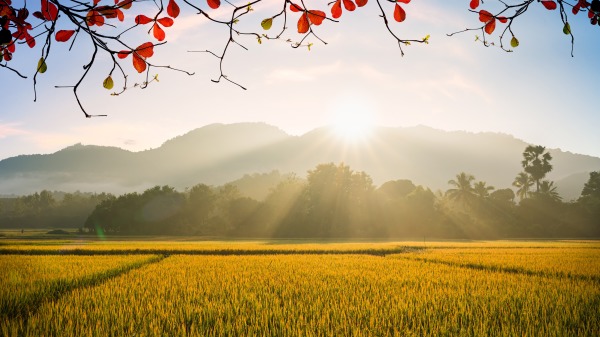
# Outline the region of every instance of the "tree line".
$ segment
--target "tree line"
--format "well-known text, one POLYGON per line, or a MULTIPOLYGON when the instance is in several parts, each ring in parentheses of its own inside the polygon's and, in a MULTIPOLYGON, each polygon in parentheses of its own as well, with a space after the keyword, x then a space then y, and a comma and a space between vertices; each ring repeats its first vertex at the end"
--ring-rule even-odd
POLYGON ((541 146, 528 146, 523 153, 522 172, 517 173, 513 185, 517 193, 510 188, 495 188, 465 172, 461 172, 448 181, 449 188, 445 191, 434 192, 409 180, 393 180, 376 187, 367 173, 353 170, 345 164, 326 163, 309 170, 305 179, 293 175, 288 176, 272 188, 264 200, 256 200, 243 195, 232 183, 217 187, 200 184, 181 192, 170 186, 157 186, 140 193, 135 192, 117 196, 109 194, 67 194, 58 202, 46 191, 15 199, 10 212, 4 204, 4 210, 0 209, 0 226, 9 223, 36 224, 59 224, 63 220, 76 222, 81 231, 89 234, 150 235, 189 235, 231 237, 346 238, 499 238, 600 237, 600 172, 592 172, 578 200, 564 203, 552 182, 544 178, 552 169, 550 154, 541 146))

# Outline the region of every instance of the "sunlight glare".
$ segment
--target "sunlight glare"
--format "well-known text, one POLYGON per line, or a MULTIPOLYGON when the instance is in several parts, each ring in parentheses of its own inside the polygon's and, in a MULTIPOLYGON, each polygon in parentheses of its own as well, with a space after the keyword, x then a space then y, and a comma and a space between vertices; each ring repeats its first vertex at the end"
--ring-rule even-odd
POLYGON ((362 140, 369 136, 373 126, 373 116, 369 109, 362 105, 355 105, 351 106, 346 106, 345 109, 341 109, 335 114, 333 122, 333 130, 337 135, 347 141, 357 141, 362 140))

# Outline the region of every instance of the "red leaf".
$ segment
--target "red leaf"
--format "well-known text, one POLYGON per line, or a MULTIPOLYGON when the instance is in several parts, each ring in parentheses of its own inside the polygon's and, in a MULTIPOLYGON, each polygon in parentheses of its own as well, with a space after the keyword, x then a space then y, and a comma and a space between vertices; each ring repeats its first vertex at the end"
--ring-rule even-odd
POLYGON ((173 0, 169 0, 168 6, 167 7, 167 11, 168 15, 174 18, 178 17, 180 13, 180 9, 176 2, 173 0))
POLYGON ((5 51, 3 56, 5 61, 9 62, 12 58, 12 53, 10 52, 5 51))
POLYGON ((303 34, 307 32, 308 32, 310 24, 306 13, 303 13, 299 20, 298 21, 297 25, 298 33, 303 34))
POLYGON ((157 20, 155 20, 163 26, 166 27, 170 27, 172 26, 174 22, 171 18, 167 17, 164 17, 157 20))
POLYGON ((121 51, 117 53, 118 58, 122 59, 126 58, 130 53, 131 55, 131 51, 121 51))
POLYGON ((356 3, 358 7, 362 7, 366 5, 368 1, 369 0, 356 0, 356 3))
POLYGON ((299 5, 292 3, 290 3, 290 9, 292 12, 296 12, 303 11, 303 10, 299 5))
POLYGON ((148 58, 152 56, 153 54, 153 49, 154 45, 150 42, 146 42, 136 48, 136 50, 135 50, 137 54, 145 58, 148 58))
POLYGON ((98 4, 101 0, 95 0, 93 1, 94 5, 94 6, 98 4))
POLYGON ((324 12, 317 10, 312 10, 308 12, 308 17, 311 23, 315 25, 320 25, 323 21, 325 19, 326 15, 324 12))
POLYGON ((402 7, 400 5, 396 4, 395 6, 394 15, 394 19, 398 22, 403 22, 406 18, 406 13, 402 7))
POLYGON ((551 10, 555 10, 557 8, 557 4, 554 1, 550 0, 542 0, 541 2, 544 6, 546 9, 551 10))
POLYGON ((41 12, 37 11, 33 13, 33 16, 41 20, 45 20, 45 19, 41 12))
POLYGON ((343 3, 346 10, 350 11, 354 11, 356 9, 356 5, 350 0, 343 0, 343 3))
POLYGON ((491 13, 485 10, 480 10, 479 15, 479 20, 484 23, 486 23, 493 19, 494 17, 491 13))
POLYGON ((470 4, 470 8, 474 10, 475 9, 480 5, 480 1, 478 0, 471 0, 470 4))
POLYGON ((496 18, 502 23, 507 23, 508 21, 508 19, 507 18, 503 16, 500 16, 496 18))
POLYGON ((134 53, 133 56, 133 64, 134 68, 139 72, 137 73, 141 73, 146 70, 146 62, 136 53, 134 53))
POLYGON ((28 45, 30 48, 34 48, 36 43, 35 38, 34 38, 28 34, 27 33, 26 40, 26 41, 28 45))
POLYGON ((396 0, 396 2, 404 3, 406 4, 410 3, 411 0, 396 0))
POLYGON ((64 42, 68 41, 75 32, 75 30, 61 30, 57 32, 55 36, 56 41, 60 42, 64 42))
POLYGON ((338 18, 342 15, 341 0, 337 0, 334 4, 331 9, 332 17, 337 19, 338 18))
POLYGON ((135 22, 137 24, 147 24, 153 21, 152 19, 144 15, 138 15, 137 17, 136 15, 135 22))
POLYGON ((207 2, 210 8, 215 9, 219 8, 220 6, 220 0, 207 0, 207 2))
POLYGON ((45 20, 51 21, 55 21, 58 15, 58 10, 56 6, 52 3, 51 3, 47 0, 41 0, 41 12, 45 20))
POLYGON ((154 24, 153 27, 153 34, 155 38, 159 41, 163 41, 165 38, 165 33, 163 29, 157 24, 154 24))
POLYGON ((490 35, 492 34, 495 29, 495 24, 496 20, 494 19, 492 19, 492 20, 487 23, 486 22, 485 28, 485 32, 490 35))
POLYGON ((575 15, 577 15, 581 7, 580 7, 579 3, 572 8, 572 13, 575 15))
POLYGON ((119 21, 123 22, 124 20, 124 16, 123 12, 119 9, 116 10, 117 13, 117 17, 119 21))

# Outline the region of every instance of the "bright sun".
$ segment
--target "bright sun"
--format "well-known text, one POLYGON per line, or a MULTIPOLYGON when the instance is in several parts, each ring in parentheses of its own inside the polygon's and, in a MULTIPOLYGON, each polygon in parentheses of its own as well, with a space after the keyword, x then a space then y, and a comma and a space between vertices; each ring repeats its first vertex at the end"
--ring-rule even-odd
POLYGON ((333 122, 333 128, 336 134, 347 141, 357 141, 366 138, 370 133, 373 126, 373 116, 368 110, 361 106, 357 106, 353 107, 348 107, 345 109, 339 111, 335 114, 333 122))

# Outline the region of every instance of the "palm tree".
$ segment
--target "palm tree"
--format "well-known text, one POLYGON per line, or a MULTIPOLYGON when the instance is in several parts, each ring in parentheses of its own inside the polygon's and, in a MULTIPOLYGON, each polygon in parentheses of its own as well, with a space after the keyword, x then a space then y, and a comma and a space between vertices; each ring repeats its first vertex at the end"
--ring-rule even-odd
POLYGON ((545 177, 547 173, 551 171, 553 167, 550 163, 552 157, 549 152, 545 152, 545 147, 541 146, 528 145, 523 153, 524 160, 522 161, 522 165, 526 173, 530 174, 532 179, 536 182, 536 192, 540 192, 540 181, 545 177))
POLYGON ((485 181, 480 181, 476 183, 475 182, 473 189, 475 194, 481 198, 485 198, 489 196, 491 191, 492 191, 496 188, 493 186, 487 186, 485 181))
POLYGON ((558 202, 562 200, 562 198, 557 191, 557 186, 555 186, 553 181, 552 181, 545 180, 540 183, 540 188, 539 192, 536 192, 541 196, 547 198, 553 201, 558 202))
POLYGON ((530 175, 525 172, 520 172, 517 176, 512 184, 514 186, 518 188, 517 193, 518 198, 521 200, 528 198, 530 195, 530 188, 533 186, 534 182, 530 175))
POLYGON ((451 200, 469 204, 473 200, 475 196, 475 192, 472 183, 475 179, 473 175, 462 172, 456 175, 456 179, 451 179, 447 183, 455 187, 446 191, 446 196, 448 196, 451 200))

